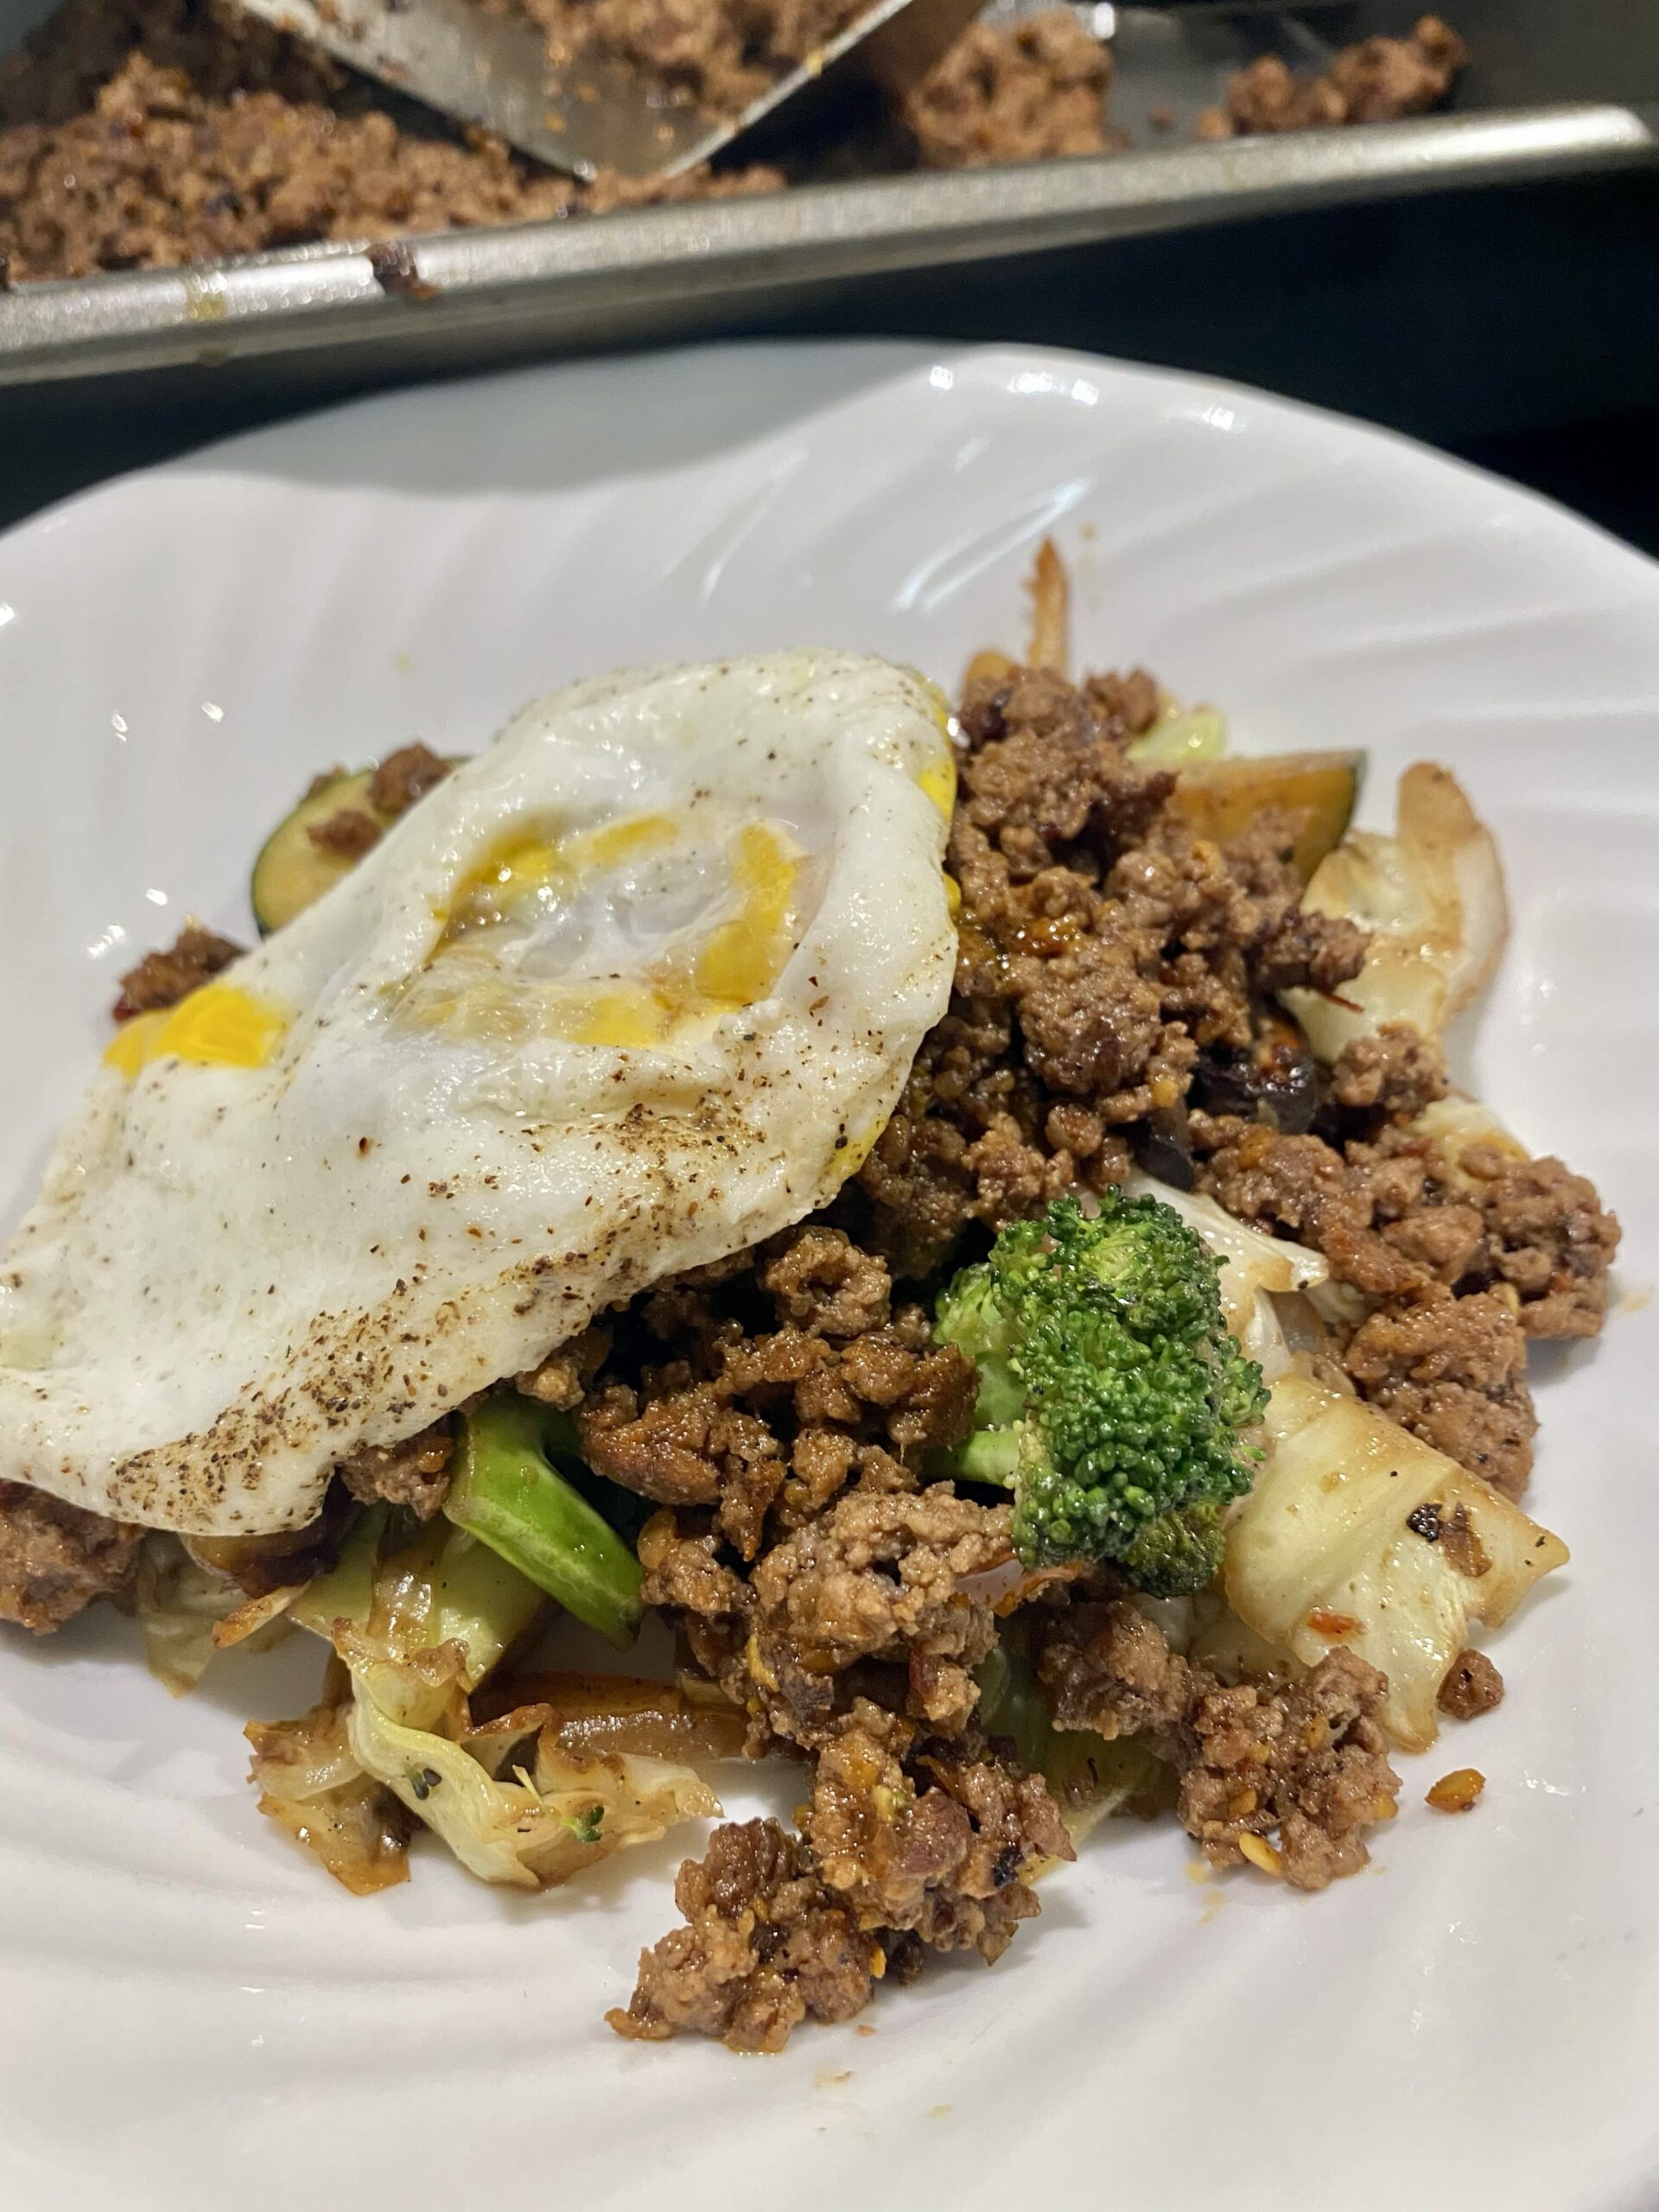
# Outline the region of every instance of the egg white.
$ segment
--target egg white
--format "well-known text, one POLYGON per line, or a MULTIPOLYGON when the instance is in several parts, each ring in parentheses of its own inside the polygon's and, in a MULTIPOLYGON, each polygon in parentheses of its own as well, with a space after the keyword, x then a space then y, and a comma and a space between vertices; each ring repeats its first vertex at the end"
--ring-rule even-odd
POLYGON ((143 1065, 105 1068, 58 1142, 38 1200, 0 1258, 0 1474, 123 1518, 202 1534, 279 1530, 308 1520, 339 1459, 413 1434, 495 1380, 532 1365, 600 1311, 658 1278, 747 1247, 827 1202, 887 1122, 922 1037, 945 1008, 956 951, 941 866, 951 768, 939 696, 915 675, 875 659, 807 652, 589 681, 537 702, 416 808, 330 893, 238 964, 174 1023, 117 1050, 143 1065))

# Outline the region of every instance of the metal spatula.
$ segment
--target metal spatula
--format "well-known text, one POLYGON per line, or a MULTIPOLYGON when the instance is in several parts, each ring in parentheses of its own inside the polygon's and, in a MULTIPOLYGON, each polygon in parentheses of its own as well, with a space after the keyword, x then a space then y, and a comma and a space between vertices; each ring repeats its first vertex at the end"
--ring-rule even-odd
POLYGON ((530 155, 582 179, 607 168, 632 178, 676 175, 707 160, 799 93, 846 74, 866 74, 891 92, 918 80, 978 11, 982 0, 874 0, 849 26, 734 118, 673 103, 645 79, 617 63, 576 60, 551 88, 543 34, 524 18, 487 13, 473 0, 238 0, 242 8, 459 121, 482 124, 530 155))

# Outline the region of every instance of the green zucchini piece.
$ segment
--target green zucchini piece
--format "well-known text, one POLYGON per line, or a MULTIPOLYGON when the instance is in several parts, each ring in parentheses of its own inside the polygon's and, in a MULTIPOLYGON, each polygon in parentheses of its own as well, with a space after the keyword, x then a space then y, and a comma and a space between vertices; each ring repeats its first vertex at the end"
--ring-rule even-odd
POLYGON ((1219 760, 1226 753, 1227 732, 1224 718, 1216 708, 1202 705, 1183 710, 1171 703, 1149 729, 1130 741, 1127 748, 1130 757, 1148 766, 1180 769, 1219 760))
POLYGON ((1260 757, 1237 757, 1183 766, 1169 804, 1186 820, 1195 833, 1223 844, 1243 835, 1256 816, 1267 810, 1298 810, 1306 817, 1292 856, 1305 881, 1345 834, 1357 801, 1365 763, 1364 753, 1335 751, 1260 757))
POLYGON ((256 859, 251 886, 251 906, 262 937, 279 930, 350 872, 356 857, 328 850, 311 838, 310 830, 348 810, 367 815, 382 832, 392 820, 369 803, 368 790, 374 771, 367 770, 331 777, 308 793, 269 836, 256 859))

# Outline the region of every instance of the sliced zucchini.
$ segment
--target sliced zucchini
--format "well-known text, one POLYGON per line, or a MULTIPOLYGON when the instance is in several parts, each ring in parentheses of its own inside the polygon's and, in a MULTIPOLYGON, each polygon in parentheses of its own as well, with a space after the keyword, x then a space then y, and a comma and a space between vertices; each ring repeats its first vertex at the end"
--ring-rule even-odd
POLYGON ((1242 836, 1256 816, 1267 810, 1299 810, 1306 816, 1292 856, 1305 881, 1345 834, 1359 796, 1366 755, 1356 750, 1215 760, 1183 766, 1171 802, 1197 833, 1224 843, 1242 836))
POLYGON ((1226 752, 1227 734, 1225 719, 1216 708, 1202 705, 1185 709, 1169 701, 1152 727, 1130 741, 1127 749, 1130 757, 1149 766, 1180 769, 1219 760, 1226 752))
POLYGON ((326 849, 310 836, 311 830, 347 811, 365 815, 383 831, 391 820, 372 804, 367 795, 373 769, 334 776, 316 785, 278 825, 260 849, 252 872, 251 899, 256 922, 262 937, 283 927, 352 870, 355 857, 326 849))
MULTIPOLYGON (((381 835, 400 817, 375 804, 369 795, 376 772, 372 766, 358 772, 340 772, 320 779, 270 835, 257 857, 251 883, 251 901, 259 933, 264 937, 283 926, 350 872, 373 840, 367 840, 357 849, 334 848, 314 838, 312 830, 343 814, 364 816, 381 835)), ((461 766, 461 756, 446 756, 447 767, 461 766)))

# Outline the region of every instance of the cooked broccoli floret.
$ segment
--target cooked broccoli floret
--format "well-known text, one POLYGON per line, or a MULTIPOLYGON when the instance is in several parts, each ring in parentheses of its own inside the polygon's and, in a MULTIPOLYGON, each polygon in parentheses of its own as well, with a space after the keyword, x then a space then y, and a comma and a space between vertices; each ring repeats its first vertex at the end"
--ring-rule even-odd
POLYGON ((934 1335, 975 1357, 982 1377, 974 1431, 954 1456, 959 1475, 1012 1490, 1015 1546, 1029 1565, 1109 1561, 1138 1586, 1166 1596, 1205 1587, 1221 1562, 1223 1506, 1250 1489, 1252 1454, 1240 1446, 1240 1432, 1262 1418, 1268 1399, 1258 1366, 1243 1356, 1222 1318, 1217 1261, 1174 1210, 1151 1198, 1128 1198, 1109 1189, 1092 1218, 1074 1200, 1056 1201, 1040 1218, 1004 1230, 985 1262, 963 1270, 938 1298, 934 1335))

